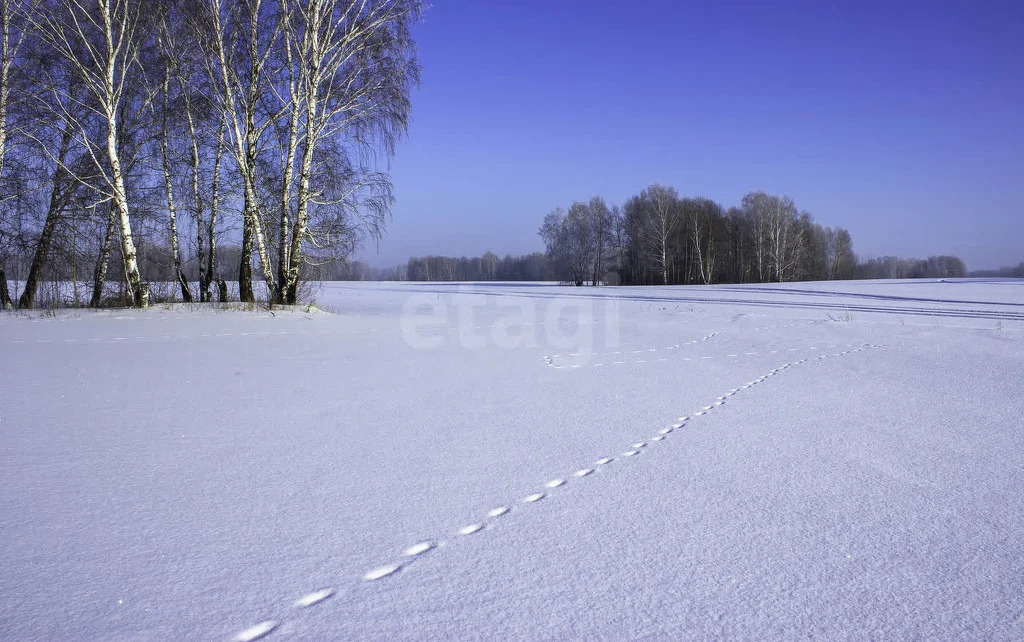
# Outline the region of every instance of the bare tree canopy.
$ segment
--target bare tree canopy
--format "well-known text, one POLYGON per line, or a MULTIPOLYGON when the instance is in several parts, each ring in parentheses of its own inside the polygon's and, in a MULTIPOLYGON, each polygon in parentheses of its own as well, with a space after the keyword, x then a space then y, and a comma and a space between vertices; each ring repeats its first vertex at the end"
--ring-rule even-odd
POLYGON ((603 283, 616 284, 698 284, 872 278, 955 277, 967 274, 962 261, 955 257, 932 257, 923 261, 894 258, 872 259, 858 265, 850 233, 843 228, 821 227, 808 212, 799 210, 791 197, 757 191, 746 194, 739 206, 727 210, 709 198, 681 198, 675 188, 654 184, 627 200, 622 208, 608 208, 602 199, 596 197, 587 204, 575 202, 568 211, 559 208, 546 216, 539 232, 546 247, 546 256, 557 279, 578 285, 603 283))
MULTIPOLYGON (((394 196, 386 164, 408 128, 412 91, 421 75, 412 31, 427 5, 421 0, 0 0, 0 273, 11 267, 19 284, 30 273, 19 303, 34 306, 39 284, 47 278, 69 278, 92 273, 95 306, 109 299, 108 277, 119 283, 120 291, 112 300, 146 306, 150 285, 172 281, 181 299, 207 301, 225 263, 236 265, 239 299, 252 302, 261 288, 252 282, 254 269, 262 276, 262 292, 273 303, 296 303, 300 282, 324 263, 347 259, 364 241, 380 237, 390 214, 394 196)), ((0 303, 8 307, 13 303, 6 288, 0 288, 0 303)))

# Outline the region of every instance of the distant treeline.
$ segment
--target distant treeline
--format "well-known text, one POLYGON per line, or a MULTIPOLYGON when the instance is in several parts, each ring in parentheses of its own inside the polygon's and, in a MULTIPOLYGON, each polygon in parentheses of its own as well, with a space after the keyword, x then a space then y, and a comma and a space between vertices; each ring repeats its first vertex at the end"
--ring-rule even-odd
POLYGON ((872 258, 859 263, 856 270, 856 278, 865 279, 897 279, 930 278, 959 278, 967 275, 965 264, 958 256, 933 256, 926 259, 906 259, 890 256, 880 258, 872 258))
POLYGON ((849 232, 841 227, 824 227, 814 222, 810 212, 799 210, 791 197, 760 192, 749 192, 738 207, 727 208, 707 198, 681 198, 674 188, 654 184, 620 206, 610 207, 599 196, 547 214, 539 231, 551 266, 559 280, 582 285, 587 283, 666 284, 770 282, 867 278, 955 277, 965 275, 964 263, 957 257, 939 256, 920 261, 887 257, 858 263, 849 232))
MULTIPOLYGON (((389 268, 375 268, 361 261, 322 267, 324 271, 312 280, 393 281, 424 281, 447 282, 472 281, 564 281, 545 254, 535 253, 523 256, 507 256, 500 258, 489 252, 481 257, 458 257, 432 256, 412 258, 408 263, 389 268)), ((855 265, 853 279, 959 278, 966 275, 962 260, 954 256, 936 256, 925 259, 909 259, 889 256, 869 259, 855 265)), ((969 276, 991 276, 1024 277, 1024 263, 1020 266, 993 271, 972 272, 969 276)), ((615 273, 607 273, 602 283, 616 283, 615 273)))
POLYGON ((978 277, 1024 278, 1024 262, 1022 262, 1014 267, 1004 267, 994 270, 978 270, 970 272, 967 276, 978 277))
POLYGON ((410 258, 407 263, 391 268, 373 268, 364 262, 357 261, 337 266, 327 279, 348 280, 429 281, 451 282, 456 281, 558 281, 559 277, 545 254, 538 252, 520 256, 507 255, 500 257, 490 251, 479 257, 450 257, 434 255, 410 258))
MULTIPOLYGON (((473 281, 556 281, 577 284, 679 284, 754 283, 812 280, 857 279, 952 278, 967 276, 964 262, 957 256, 933 256, 926 259, 908 259, 892 256, 857 260, 850 233, 842 227, 825 227, 815 222, 809 212, 798 209, 792 197, 756 192, 747 193, 738 207, 725 208, 711 199, 682 197, 673 188, 654 184, 619 206, 610 207, 599 197, 554 210, 545 217, 538 233, 545 244, 546 252, 500 258, 490 251, 479 257, 426 256, 410 258, 406 264, 382 271, 358 261, 332 267, 320 278, 352 280, 473 281)), ((1012 270, 1024 271, 1024 264, 1012 270)))

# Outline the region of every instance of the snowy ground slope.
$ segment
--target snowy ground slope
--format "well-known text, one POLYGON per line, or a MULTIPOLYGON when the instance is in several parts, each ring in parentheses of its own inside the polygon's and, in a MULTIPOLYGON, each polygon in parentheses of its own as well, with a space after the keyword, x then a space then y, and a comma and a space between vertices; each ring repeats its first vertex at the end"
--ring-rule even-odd
POLYGON ((277 639, 440 639, 445 638, 1022 639, 1024 623, 1024 281, 917 281, 698 287, 574 288, 524 284, 323 284, 316 302, 335 314, 151 311, 29 319, 0 315, 0 639, 231 639, 240 633, 277 639))

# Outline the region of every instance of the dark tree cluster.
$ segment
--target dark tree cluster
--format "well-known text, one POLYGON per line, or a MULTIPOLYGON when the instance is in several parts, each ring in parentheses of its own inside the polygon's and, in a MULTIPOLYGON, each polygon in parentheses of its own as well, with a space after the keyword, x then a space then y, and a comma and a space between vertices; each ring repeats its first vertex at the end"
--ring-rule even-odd
POLYGON ((988 278, 1024 278, 1024 262, 1012 267, 1004 267, 993 270, 978 270, 968 273, 969 277, 988 278))
POLYGON ((931 256, 926 259, 908 259, 891 256, 868 259, 857 265, 856 278, 865 279, 903 279, 926 278, 961 278, 967 275, 965 264, 958 256, 931 256))
POLYGON ((453 282, 458 281, 549 281, 558 278, 544 253, 536 253, 520 256, 507 255, 500 258, 490 251, 479 257, 452 257, 436 256, 414 257, 390 275, 396 280, 453 282))
POLYGON ((790 197, 757 192, 746 194, 740 206, 726 209, 710 199, 682 197, 671 187, 654 184, 627 200, 623 207, 609 207, 600 197, 572 204, 567 210, 557 209, 546 216, 539 232, 546 246, 546 253, 558 279, 578 285, 603 283, 642 284, 670 284, 768 282, 803 280, 848 279, 856 277, 857 262, 849 232, 841 228, 822 227, 808 212, 799 210, 790 197))
POLYGON ((254 302, 257 292, 276 303, 295 303, 300 281, 351 255, 365 239, 379 237, 393 202, 390 176, 382 170, 408 126, 411 91, 420 78, 412 27, 421 17, 426 0, 0 0, 0 305, 33 307, 44 284, 71 281, 75 298, 99 306, 111 295, 108 281, 120 282, 118 295, 129 305, 146 306, 151 284, 168 280, 181 300, 211 301, 213 285, 223 297, 226 279, 235 280, 240 300, 254 302), (8 277, 17 283, 13 297, 7 288, 8 277), (225 240, 238 249, 226 252, 225 240))

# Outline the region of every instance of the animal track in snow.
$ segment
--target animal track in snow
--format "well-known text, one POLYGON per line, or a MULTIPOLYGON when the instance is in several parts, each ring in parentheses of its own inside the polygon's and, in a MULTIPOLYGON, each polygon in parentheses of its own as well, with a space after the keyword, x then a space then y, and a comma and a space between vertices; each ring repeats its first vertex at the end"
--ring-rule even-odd
POLYGON ((364 576, 364 580, 372 581, 384 578, 396 572, 401 568, 400 565, 389 565, 385 566, 379 567, 367 572, 364 576))
POLYGON ((420 555, 434 548, 433 542, 425 541, 409 547, 403 551, 404 556, 412 557, 420 555))
MULTIPOLYGON (((728 397, 750 388, 791 367, 808 362, 810 357, 786 363, 743 385, 729 390, 717 398, 713 404, 693 413, 693 417, 700 417, 723 405, 728 397)), ((280 623, 275 620, 266 620, 240 632, 233 639, 242 642, 257 640, 277 629, 280 623)), ((311 607, 324 601, 334 595, 334 589, 324 588, 301 597, 294 605, 296 609, 311 607)), ((403 568, 401 564, 391 564, 372 569, 363 576, 364 580, 370 581, 379 580, 393 575, 403 568)), ((427 540, 406 548, 403 553, 407 557, 415 557, 444 544, 427 540)), ((654 442, 661 442, 673 431, 685 427, 691 415, 685 415, 669 426, 659 430, 657 435, 650 439, 654 442)), ((859 348, 815 357, 815 361, 862 351, 869 348, 884 347, 872 344, 863 344, 859 348)), ((469 524, 458 530, 461 535, 471 535, 487 528, 487 522, 469 524)), ((621 453, 626 457, 633 457, 640 453, 639 449, 647 446, 647 442, 640 441, 633 444, 632 449, 621 453)), ((525 496, 521 502, 529 504, 535 503, 548 496, 544 491, 525 496)), ((511 509, 505 505, 488 511, 487 516, 493 519, 509 513, 511 509)), ((576 478, 589 477, 595 472, 595 468, 581 468, 571 475, 576 478)), ((567 484, 563 478, 555 478, 544 485, 550 489, 556 489, 567 484)), ((611 457, 604 457, 596 461, 596 466, 606 466, 615 460, 611 457)))
POLYGON ((334 594, 334 590, 330 588, 325 588, 308 594, 299 599, 295 604, 296 607, 305 608, 319 603, 329 598, 334 594))
POLYGON ((236 642, 251 642, 259 639, 267 635, 278 627, 277 621, 268 620, 252 626, 238 633, 233 639, 236 642))

